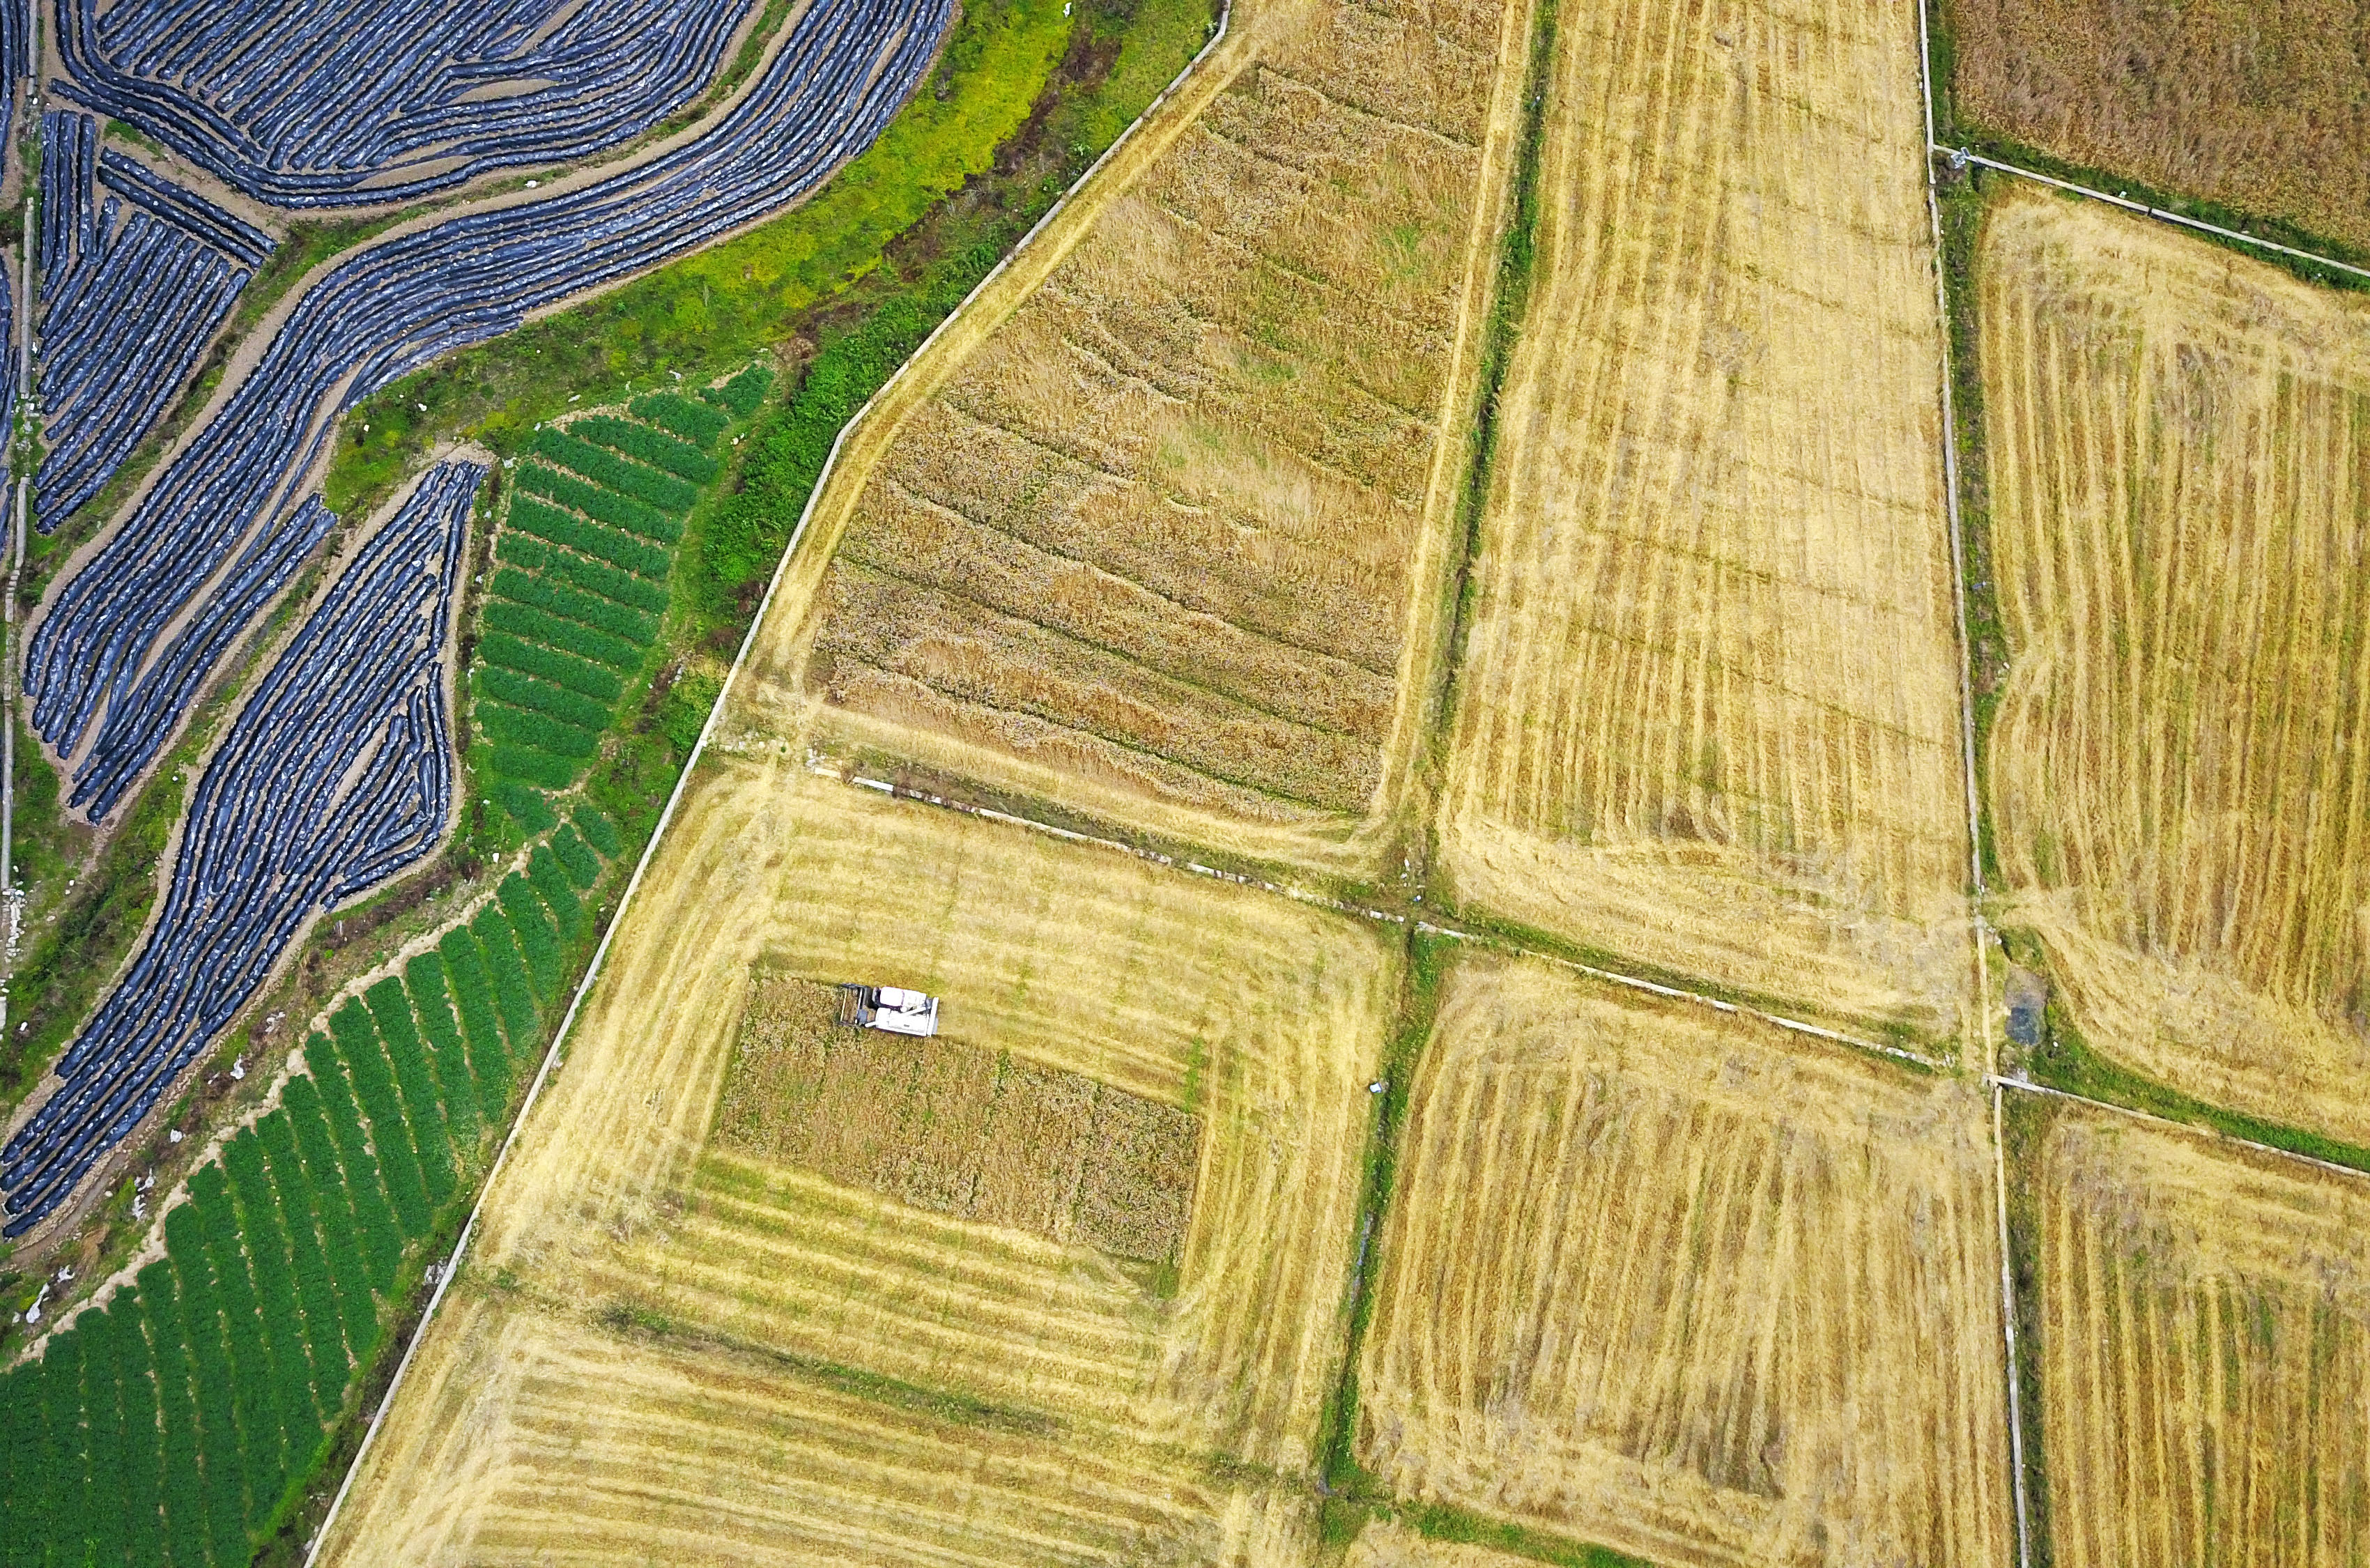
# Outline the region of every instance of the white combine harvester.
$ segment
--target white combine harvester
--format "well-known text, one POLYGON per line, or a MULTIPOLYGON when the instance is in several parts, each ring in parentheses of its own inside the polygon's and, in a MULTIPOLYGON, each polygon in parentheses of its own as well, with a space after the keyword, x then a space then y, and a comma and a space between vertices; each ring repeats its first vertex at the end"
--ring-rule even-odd
POLYGON ((907 1035, 927 1037, 937 1034, 938 999, 916 990, 844 984, 839 986, 838 1022, 844 1026, 870 1028, 907 1035))

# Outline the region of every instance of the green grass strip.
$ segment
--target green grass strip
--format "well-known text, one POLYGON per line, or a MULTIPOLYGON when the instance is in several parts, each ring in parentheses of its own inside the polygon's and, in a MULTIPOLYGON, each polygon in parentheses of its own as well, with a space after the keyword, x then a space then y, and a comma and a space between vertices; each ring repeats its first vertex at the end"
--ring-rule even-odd
POLYGON ((443 959, 439 951, 431 951, 410 959, 405 969, 405 986, 428 1049, 455 1153, 466 1163, 481 1141, 484 1119, 460 1027, 453 1010, 443 959))
POLYGON ((713 482, 720 471, 717 461, 699 448, 647 425, 597 413, 569 421, 565 434, 618 453, 639 463, 659 469, 696 487, 713 482))
POLYGON ((552 848, 540 845, 531 853, 526 875, 530 883, 549 911, 562 943, 572 946, 580 941, 589 931, 588 917, 570 880, 552 848))
POLYGON ((552 715, 489 700, 478 703, 474 713, 479 728, 497 748, 523 748, 581 765, 597 754, 601 735, 597 730, 571 723, 552 715))
POLYGON ((547 427, 537 433, 531 448, 536 455, 605 490, 631 498, 662 514, 687 513, 697 501, 697 488, 682 478, 627 458, 561 429, 547 427))
POLYGON ((536 1000, 546 1009, 555 1004, 567 983, 568 971, 563 944, 551 917, 524 877, 514 873, 499 883, 495 896, 519 945, 536 1000))
POLYGON ((543 1045, 540 1016, 526 963, 508 917, 500 904, 489 904, 471 921, 470 931, 484 960, 490 998, 500 1020, 511 1060, 522 1066, 531 1060, 543 1045))
POLYGON ((364 1007, 357 1000, 350 1000, 329 1019, 329 1036, 351 1078, 355 1098, 368 1122, 371 1140, 400 1233, 407 1241, 428 1234, 431 1223, 431 1207, 410 1127, 405 1122, 393 1071, 364 1007))
MULTIPOLYGON (((379 1293, 390 1290, 400 1261, 400 1244, 380 1168, 365 1143, 350 1081, 327 1042, 316 1033, 306 1048, 309 1074, 292 1078, 283 1089, 283 1101, 294 1118, 299 1144, 333 1226, 344 1219, 336 1210, 341 1199, 351 1206, 352 1251, 362 1259, 367 1284, 379 1293)), ((356 1336, 361 1325, 348 1318, 348 1347, 358 1364, 367 1359, 367 1348, 377 1338, 374 1323, 363 1339, 356 1336)))
POLYGON ((519 486, 524 499, 540 498, 625 536, 639 539, 651 549, 671 547, 680 536, 681 520, 637 498, 589 482, 579 475, 531 462, 519 469, 519 486))
POLYGON ((551 851, 559 863, 571 884, 579 891, 590 891, 599 880, 602 869, 601 861, 572 824, 561 826, 550 840, 551 851))
POLYGON ((492 594, 578 626, 592 628, 634 648, 637 659, 656 640, 660 628, 660 616, 580 588, 571 583, 506 566, 498 571, 491 587, 492 594))

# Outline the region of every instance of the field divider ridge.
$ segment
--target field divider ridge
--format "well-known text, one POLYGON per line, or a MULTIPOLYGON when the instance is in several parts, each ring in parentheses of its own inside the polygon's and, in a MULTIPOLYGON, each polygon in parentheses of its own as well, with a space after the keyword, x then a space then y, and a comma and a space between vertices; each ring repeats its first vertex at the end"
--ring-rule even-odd
POLYGON ((1962 505, 1949 274, 1937 174, 1932 43, 1927 0, 1917 0, 1918 64, 1926 146, 1924 185, 1929 220, 1940 360, 1939 391, 1946 516, 1948 523, 1955 627, 1960 656, 1961 723, 1971 886, 1971 923, 1975 962, 1975 1020, 1992 1094, 1992 1140, 2010 1474, 2019 1568, 2031 1568, 2031 1506, 2027 1487, 2020 1368, 2004 1140, 2004 1096, 1997 1080, 1997 1043, 1989 1025, 1988 933, 1982 908, 1987 893, 1984 870, 1974 698, 1973 650, 1967 605, 1965 538, 1962 505))
POLYGON ((1426 934, 1490 946, 1558 965, 1601 981, 1761 1021, 1785 1031, 1895 1059, 1935 1073, 1949 1071, 1949 1065, 1917 1053, 1743 1004, 1567 958, 1496 935, 1478 932, 1320 894, 1176 857, 1162 851, 1085 833, 863 775, 845 776, 828 766, 815 766, 813 772, 896 799, 918 802, 1079 844, 1110 849, 1149 863, 1282 896, 1368 921, 1409 926, 1426 934))
POLYGON ((1232 0, 1221 0, 1217 27, 1198 52, 969 292, 839 430, 706 718, 594 951, 482 1182, 453 1250, 436 1274, 433 1288, 326 1514, 305 1547, 305 1568, 314 1567, 461 1262, 493 1187, 555 1066, 633 897, 715 732, 716 724, 754 646, 774 600, 850 437, 897 390, 911 368, 1004 272, 1226 40, 1232 15, 1232 0))
POLYGON ((2134 1120, 2213 1139, 2268 1156, 2297 1162, 2358 1182, 2370 1181, 2370 1171, 2295 1150, 2240 1136, 2205 1124, 2190 1122, 2049 1085, 2020 1076, 1987 1075, 1987 1081, 1997 1090, 2016 1090, 2105 1110, 2134 1120))
POLYGON ((1947 156, 1955 166, 1975 165, 2105 202, 2129 212, 2336 271, 2370 282, 2370 268, 2340 260, 2305 249, 2223 226, 2171 210, 2157 207, 1976 153, 1966 147, 1953 147, 1929 141, 1929 153, 1947 156))

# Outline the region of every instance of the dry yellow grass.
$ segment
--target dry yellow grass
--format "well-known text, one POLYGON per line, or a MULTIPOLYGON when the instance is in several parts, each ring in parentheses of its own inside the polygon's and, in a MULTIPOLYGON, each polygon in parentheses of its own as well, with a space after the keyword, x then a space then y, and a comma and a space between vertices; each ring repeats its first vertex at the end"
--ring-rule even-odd
POLYGON ((2169 6, 2142 0, 1952 0, 1949 9, 1956 40, 1954 83, 1962 116, 2076 163, 2126 173, 2157 187, 2287 219, 2354 246, 2370 246, 2370 168, 2360 150, 2370 138, 2370 7, 2356 0, 2188 0, 2169 6))
POLYGON ((1398 991, 1396 951, 1375 928, 1306 905, 857 789, 817 775, 747 735, 687 793, 580 1022, 571 1052, 489 1202, 480 1239, 339 1521, 335 1562, 897 1561, 942 1552, 946 1562, 1301 1561, 1309 1543, 1309 1475, 1321 1402, 1340 1375, 1372 1075, 1398 991), (708 1141, 754 967, 823 982, 851 978, 926 987, 964 1047, 1088 1078, 1199 1115, 1204 1134, 1187 1229, 1172 1272, 1030 1233, 933 1213, 708 1141))
POLYGON ((1959 674, 1939 440, 1939 341, 1924 195, 1914 11, 1869 0, 1695 5, 1671 10, 1608 0, 1565 0, 1543 156, 1537 280, 1510 372, 1443 815, 1444 864, 1461 899, 1628 958, 1853 1018, 1897 1020, 1938 1038, 1960 1030, 1972 982, 1959 674))
POLYGON ((1108 1254, 1140 1262, 1172 1262, 1184 1232, 1201 1144, 1200 1119, 1190 1112, 1099 1083, 1083 1074, 1040 1066, 949 1037, 920 1038, 837 1024, 835 986, 760 973, 741 1026, 711 1147, 740 1152, 763 1164, 788 1165, 939 1213, 1064 1241, 1080 1240, 1108 1254))
POLYGON ((2092 205, 2011 191, 1988 214, 1978 265, 1997 594, 2013 658, 1985 765, 2008 918, 2038 930, 2077 1020, 2093 1047, 2204 1099, 2368 1143, 2370 951, 2370 309, 2227 252, 2092 205))
POLYGON ((2065 1568, 2131 1564, 2335 1565, 2370 1559, 2370 1193, 2361 1178, 2334 1175, 2110 1113, 2065 1106, 2041 1139, 2032 1182, 2042 1282, 2041 1361, 2053 1558, 2065 1568))
POLYGON ((825 741, 860 744, 1218 846, 1372 872, 1388 837, 1412 822, 1404 799, 1441 649, 1444 559, 1474 375, 1474 302, 1486 283, 1523 57, 1524 5, 1495 0, 1317 0, 1269 10, 1218 90, 1018 306, 942 357, 877 462, 834 482, 856 492, 813 608, 809 686, 829 707, 825 741))
POLYGON ((1360 1458, 1399 1495, 1451 1503, 1672 1563, 1890 1562, 1998 1564, 2013 1547, 1986 1101, 1970 1084, 1916 1078, 1749 1020, 1599 987, 1538 961, 1467 956, 1451 974, 1413 1090, 1360 1378, 1360 1458))
POLYGON ((1431 1541, 1403 1525, 1379 1520, 1367 1524, 1350 1545, 1341 1568, 1522 1568, 1529 1560, 1479 1546, 1431 1541))

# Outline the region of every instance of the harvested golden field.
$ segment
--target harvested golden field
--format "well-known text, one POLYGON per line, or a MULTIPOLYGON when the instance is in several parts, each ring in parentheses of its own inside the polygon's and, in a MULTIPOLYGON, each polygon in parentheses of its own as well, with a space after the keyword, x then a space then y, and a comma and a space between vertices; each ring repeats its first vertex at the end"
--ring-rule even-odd
POLYGON ((721 1104, 715 1144, 776 1165, 791 1165, 920 1207, 1064 1241, 1079 1240, 1114 1256, 1142 1262, 1171 1262, 1183 1235, 1201 1140, 1200 1120, 1191 1113, 1105 1085, 1079 1073, 1040 1067, 961 1043, 838 1026, 834 986, 762 973, 756 975, 721 1104))
POLYGON ((847 787, 761 746, 712 760, 659 849, 556 1078, 489 1200, 481 1232, 338 1526, 335 1562, 1298 1562, 1313 1541, 1311 1472, 1321 1403, 1340 1375, 1373 1073, 1398 991, 1397 947, 1371 925, 1095 848, 847 787), (920 986, 941 997, 941 1037, 901 1060, 927 1081, 908 1094, 837 1080, 837 1109, 863 1134, 834 1141, 809 1091, 834 1068, 799 1041, 812 1031, 794 986, 846 979, 920 986), (1029 1220, 1027 1188, 1064 1159, 983 1109, 980 1062, 989 1080, 1048 1104, 1088 1081, 1151 1151, 1059 1227, 1029 1220), (1172 1216, 1179 1181, 1191 1185, 1176 1245, 1148 1259, 1139 1242, 1172 1216), (943 1177, 981 1172, 966 1205, 943 1177))
POLYGON ((1986 1101, 1972 1084, 1916 1078, 1743 1019, 1601 987, 1542 962, 1467 955, 1452 973, 1413 1089, 1360 1374, 1360 1459, 1398 1496, 1447 1503, 1671 1563, 1891 1562, 2000 1564, 2012 1553, 2012 1511, 1986 1101))
POLYGON ((1446 542, 1473 384, 1473 300, 1486 280, 1512 110, 1501 60, 1519 76, 1525 6, 1494 0, 1317 0, 1253 18, 1233 75, 1017 308, 970 344, 903 420, 856 499, 815 603, 809 684, 834 715, 823 733, 1164 831, 1304 859, 1348 853, 1370 869, 1399 812, 1440 655, 1446 542))
POLYGON ((2370 1558, 2370 1191, 2363 1178, 2334 1174, 2130 1118, 2066 1104, 2042 1135, 2031 1183, 2042 1287, 2040 1355, 2053 1559, 2064 1568, 2129 1564, 2344 1564, 2370 1558))
POLYGON ((1352 1542, 1343 1560, 1342 1568, 1521 1568, 1531 1560, 1480 1546, 1431 1541, 1404 1525, 1377 1520, 1365 1526, 1352 1542))
POLYGON ((2360 1023, 2370 1000, 2370 309, 2266 267, 2094 205, 2011 191, 1989 211, 1977 267, 1999 610, 2013 656, 1984 763, 2008 921, 2035 929, 2084 1036, 2104 1054, 2207 1100, 2370 1144, 2370 1044, 2360 1023))
POLYGON ((2188 0, 2173 6, 2138 0, 1952 0, 1948 8, 1956 41, 1954 87, 1962 117, 2077 164, 2127 174, 2156 188, 2285 219, 2356 247, 2370 247, 2370 167, 2360 156, 2370 136, 2370 6, 2360 0, 2188 0))
POLYGON ((1924 193, 1915 11, 1866 0, 1706 6, 1646 16, 1632 6, 1565 0, 1543 148, 1536 282, 1506 386, 1442 816, 1443 864, 1460 900, 1619 956, 1847 1019, 1897 1021, 1935 1039, 1959 1032, 1973 988, 1959 670, 1939 435, 1940 341, 1924 193))

